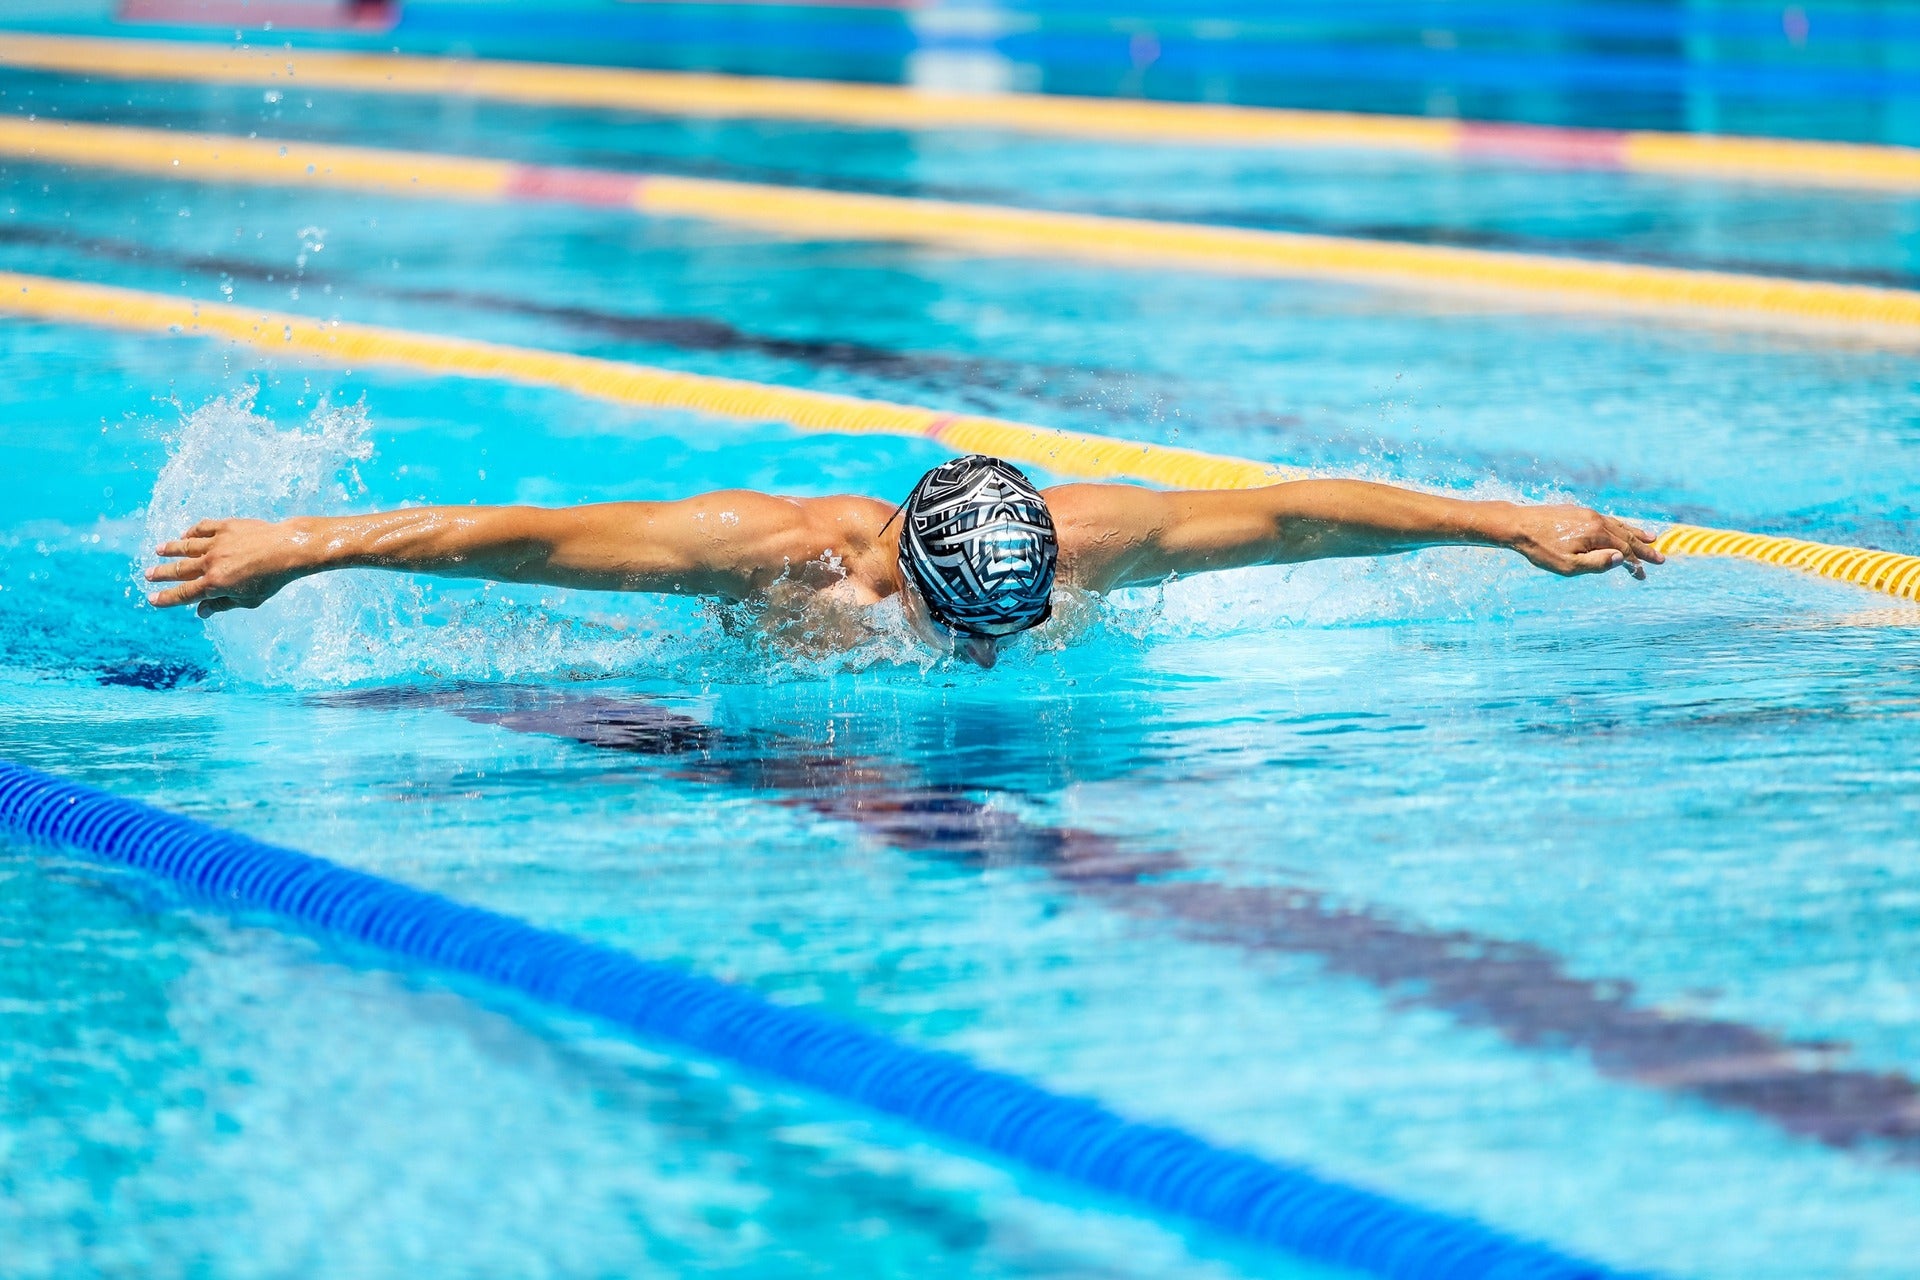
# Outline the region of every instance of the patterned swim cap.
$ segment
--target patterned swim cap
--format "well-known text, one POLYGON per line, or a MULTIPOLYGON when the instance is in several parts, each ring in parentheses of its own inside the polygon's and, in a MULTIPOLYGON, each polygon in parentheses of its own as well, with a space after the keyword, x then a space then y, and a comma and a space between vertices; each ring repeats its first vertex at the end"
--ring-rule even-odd
POLYGON ((1010 635, 1037 625, 1050 617, 1057 548, 1054 524, 1042 495, 1022 472, 1003 460, 974 454, 948 462, 924 474, 903 505, 904 520, 899 543, 900 563, 936 620, 955 632, 990 637, 1010 635))

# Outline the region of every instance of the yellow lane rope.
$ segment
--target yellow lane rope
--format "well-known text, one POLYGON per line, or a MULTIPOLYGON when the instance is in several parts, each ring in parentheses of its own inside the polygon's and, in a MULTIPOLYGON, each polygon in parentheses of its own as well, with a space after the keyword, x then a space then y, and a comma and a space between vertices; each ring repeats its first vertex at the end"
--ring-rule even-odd
POLYGON ((1237 275, 1314 279, 1635 312, 1690 313, 1752 325, 1841 332, 1890 345, 1906 346, 1920 337, 1920 292, 1539 255, 985 206, 952 202, 827 192, 661 176, 648 178, 637 203, 648 212, 718 219, 785 234, 820 237, 903 240, 986 254, 1093 260, 1137 267, 1170 267, 1237 275))
POLYGON ((1676 524, 1662 534, 1656 544, 1664 552, 1676 555, 1738 557, 1801 570, 1909 600, 1920 600, 1920 557, 1891 552, 1676 524))
POLYGON ((1886 190, 1920 190, 1920 151, 1895 146, 1488 124, 1412 117, 1028 94, 960 94, 897 86, 340 51, 250 49, 166 41, 11 34, 0 36, 0 65, 80 75, 233 84, 315 87, 429 96, 463 95, 509 102, 624 109, 657 114, 817 121, 873 128, 986 128, 1077 138, 1196 145, 1339 148, 1545 162, 1677 175, 1886 190))
POLYGON ((219 135, 195 134, 145 128, 32 120, 15 116, 0 116, 0 156, 200 181, 352 189, 447 199, 491 200, 508 198, 517 163, 473 157, 219 135))
POLYGON ((514 381, 626 404, 691 411, 755 422, 780 422, 803 431, 886 434, 930 439, 958 452, 987 452, 1079 479, 1130 478, 1181 488, 1248 488, 1299 477, 1303 471, 1201 452, 962 414, 556 352, 309 317, 0 271, 0 314, 145 332, 202 336, 351 367, 375 364, 445 375, 514 381))
POLYGON ((473 157, 0 117, 0 156, 207 181, 320 186, 459 200, 553 200, 627 208, 653 215, 716 220, 774 234, 819 238, 903 241, 980 254, 1073 259, 1144 268, 1177 268, 1238 275, 1318 279, 1594 308, 1702 315, 1749 325, 1829 331, 1898 347, 1920 342, 1920 292, 1580 259, 1123 218, 689 178, 546 167, 473 157))
MULTIPOLYGON (((928 439, 957 452, 984 452, 1079 479, 1133 479, 1169 487, 1203 489, 1251 488, 1306 476, 1302 470, 1192 450, 1041 427, 1034 425, 542 350, 269 311, 0 271, 0 313, 35 320, 214 338, 352 367, 375 364, 440 375, 513 381, 625 404, 686 410, 754 422, 780 422, 807 432, 886 434, 928 439)), ((1675 524, 1658 539, 1661 550, 1677 555, 1741 557, 1795 568, 1907 599, 1920 599, 1920 557, 1675 524)))
POLYGON ((1636 131, 1621 135, 1621 169, 1683 177, 1760 180, 1788 185, 1821 186, 1898 192, 1920 190, 1920 149, 1888 145, 1842 143, 1744 136, 1725 136, 1636 131))

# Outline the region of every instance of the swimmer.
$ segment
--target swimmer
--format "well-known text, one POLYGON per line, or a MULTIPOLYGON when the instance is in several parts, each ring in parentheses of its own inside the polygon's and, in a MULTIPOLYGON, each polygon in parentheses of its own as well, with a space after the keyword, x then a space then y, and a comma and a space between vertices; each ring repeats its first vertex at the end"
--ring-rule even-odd
POLYGON ((897 595, 911 629, 933 650, 990 668, 1007 639, 1048 622, 1056 586, 1100 593, 1208 571, 1339 557, 1379 556, 1444 545, 1504 547, 1547 571, 1568 577, 1623 568, 1637 579, 1664 558, 1645 531, 1585 507, 1465 500, 1354 480, 1310 479, 1239 491, 1157 491, 1115 484, 1067 484, 1040 491, 1010 462, 978 455, 951 460, 927 472, 899 506, 864 496, 788 498, 747 490, 724 490, 675 501, 606 503, 571 507, 422 507, 361 516, 204 520, 156 550, 167 561, 147 571, 155 607, 196 606, 201 617, 259 605, 299 578, 334 569, 367 568, 573 588, 680 594, 748 603, 793 590, 863 609, 897 595))

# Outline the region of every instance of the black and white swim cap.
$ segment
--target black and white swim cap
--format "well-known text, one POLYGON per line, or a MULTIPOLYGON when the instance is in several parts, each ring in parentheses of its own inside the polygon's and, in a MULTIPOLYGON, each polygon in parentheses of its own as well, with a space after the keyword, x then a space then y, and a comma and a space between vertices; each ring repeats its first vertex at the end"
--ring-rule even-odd
POLYGON ((1050 615, 1057 549, 1054 524, 1041 493, 1020 470, 1000 459, 974 454, 948 462, 924 474, 906 500, 899 549, 901 568, 918 590, 935 620, 954 631, 981 636, 1006 636, 1038 625, 1050 615))

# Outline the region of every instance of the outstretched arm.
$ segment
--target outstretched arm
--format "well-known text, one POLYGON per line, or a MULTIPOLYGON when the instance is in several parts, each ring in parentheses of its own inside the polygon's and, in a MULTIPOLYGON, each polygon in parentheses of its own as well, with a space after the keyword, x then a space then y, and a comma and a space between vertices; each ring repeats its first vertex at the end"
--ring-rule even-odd
POLYGON ((530 507, 422 507, 363 516, 298 518, 277 523, 254 520, 206 520, 156 550, 169 560, 148 572, 150 582, 175 584, 150 593, 150 603, 163 607, 195 604, 202 617, 234 608, 253 608, 296 579, 335 568, 374 567, 437 575, 597 589, 670 592, 740 598, 772 581, 790 565, 805 564, 833 544, 834 500, 791 500, 745 491, 723 491, 675 502, 612 503, 557 509, 530 507))
POLYGON ((1375 483, 1346 480, 1304 480, 1244 491, 1151 492, 1119 485, 1068 485, 1049 491, 1049 500, 1075 580, 1092 591, 1151 584, 1173 575, 1263 564, 1283 564, 1323 558, 1382 555, 1438 545, 1480 545, 1512 549, 1539 567, 1565 576, 1601 572, 1623 565, 1636 577, 1644 577, 1643 563, 1664 561, 1647 532, 1584 507, 1454 499, 1375 483))

